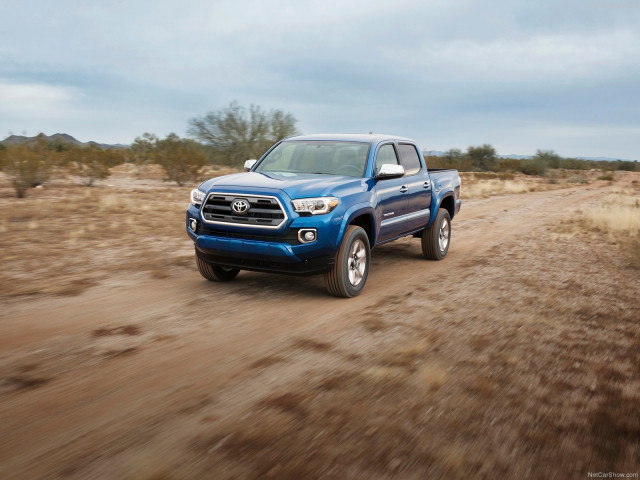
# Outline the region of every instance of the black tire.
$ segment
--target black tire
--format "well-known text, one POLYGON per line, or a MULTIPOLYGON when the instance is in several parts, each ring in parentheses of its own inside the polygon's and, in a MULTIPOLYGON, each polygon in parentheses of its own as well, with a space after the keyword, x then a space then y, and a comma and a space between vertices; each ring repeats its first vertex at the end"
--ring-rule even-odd
POLYGON ((208 280, 212 281, 225 282, 235 279, 240 270, 235 268, 218 266, 209 264, 196 256, 196 264, 201 275, 208 280))
POLYGON ((440 208, 437 213, 436 218, 432 226, 424 230, 421 237, 422 250, 423 254, 427 259, 438 260, 442 260, 446 255, 450 246, 451 234, 451 221, 450 216, 447 210, 440 208))
POLYGON ((362 290, 367 280, 370 262, 370 248, 368 236, 363 228, 354 225, 348 227, 337 255, 335 263, 331 271, 324 274, 326 288, 329 293, 335 296, 347 298, 357 296, 362 290))

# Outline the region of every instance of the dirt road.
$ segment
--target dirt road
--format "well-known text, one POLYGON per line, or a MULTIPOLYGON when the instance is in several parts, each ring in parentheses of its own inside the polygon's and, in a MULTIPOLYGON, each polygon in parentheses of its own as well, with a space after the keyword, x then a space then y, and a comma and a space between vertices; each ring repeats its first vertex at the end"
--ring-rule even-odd
MULTIPOLYGON (((640 326, 639 274, 626 267, 617 249, 563 229, 568 217, 598 205, 609 186, 601 185, 466 201, 453 226, 451 250, 443 262, 422 260, 418 239, 404 239, 375 249, 365 293, 353 299, 336 299, 326 295, 321 277, 301 278, 242 272, 235 282, 217 285, 202 279, 194 267, 174 267, 165 279, 141 274, 118 274, 75 297, 23 297, 4 301, 0 330, 0 477, 5 478, 499 478, 586 478, 588 472, 637 472, 640 468, 640 326)), ((190 250, 187 237, 178 249, 190 250)))

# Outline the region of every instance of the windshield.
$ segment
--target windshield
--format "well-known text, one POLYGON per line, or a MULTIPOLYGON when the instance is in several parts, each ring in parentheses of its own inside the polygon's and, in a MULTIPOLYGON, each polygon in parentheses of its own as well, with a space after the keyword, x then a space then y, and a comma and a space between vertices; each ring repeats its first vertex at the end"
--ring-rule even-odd
POLYGON ((265 173, 302 173, 340 175, 356 177, 362 177, 365 172, 369 147, 368 143, 336 141, 294 141, 284 141, 276 147, 260 162, 254 171, 265 173))

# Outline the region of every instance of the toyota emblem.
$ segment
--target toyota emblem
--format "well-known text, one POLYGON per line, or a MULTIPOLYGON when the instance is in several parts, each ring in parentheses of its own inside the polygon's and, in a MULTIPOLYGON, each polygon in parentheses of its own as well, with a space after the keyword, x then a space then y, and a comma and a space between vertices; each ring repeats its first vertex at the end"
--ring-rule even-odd
POLYGON ((244 199, 235 199, 231 204, 231 208, 232 212, 239 215, 246 215, 250 207, 250 205, 248 201, 244 199))

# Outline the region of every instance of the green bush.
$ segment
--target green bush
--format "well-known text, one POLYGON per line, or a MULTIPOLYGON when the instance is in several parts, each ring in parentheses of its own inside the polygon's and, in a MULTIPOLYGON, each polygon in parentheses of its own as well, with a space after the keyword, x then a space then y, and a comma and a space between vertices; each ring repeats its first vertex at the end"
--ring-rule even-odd
POLYGON ((614 179, 613 175, 609 174, 605 175, 602 175, 598 177, 598 180, 613 181, 614 179))
POLYGON ((520 171, 521 167, 521 160, 512 158, 496 158, 494 165, 494 171, 501 172, 516 172, 520 171))
POLYGON ((494 171, 496 164, 496 153, 495 148, 488 144, 485 144, 481 146, 472 146, 468 147, 466 155, 471 160, 471 165, 474 170, 485 171, 494 171))
POLYGON ((174 181, 180 186, 188 182, 194 182, 198 180, 200 170, 205 164, 206 157, 201 144, 193 140, 179 138, 176 134, 171 133, 164 139, 155 141, 155 156, 157 163, 161 165, 167 174, 167 180, 174 181))
POLYGON ((544 158, 536 156, 535 158, 523 160, 521 164, 521 172, 528 175, 544 175, 547 169, 547 165, 544 158))
POLYGON ((616 166, 617 170, 633 171, 637 171, 640 170, 638 166, 639 165, 637 161, 618 161, 617 163, 616 161, 616 166))
POLYGON ((450 149, 442 156, 426 156, 425 160, 428 168, 447 168, 456 169, 463 172, 467 171, 471 171, 472 167, 471 160, 458 149, 450 149))
POLYGON ((47 181, 50 175, 54 162, 51 161, 51 155, 37 143, 35 144, 27 144, 13 145, 6 149, 3 162, 3 170, 9 177, 14 188, 17 198, 23 198, 28 189, 41 185, 47 181))
POLYGON ((110 168, 119 164, 124 163, 124 153, 121 149, 111 150, 106 150, 93 145, 87 146, 75 146, 67 150, 65 154, 67 159, 66 163, 70 166, 72 173, 80 177, 82 183, 86 186, 92 186, 96 180, 107 178, 110 174, 110 168))

